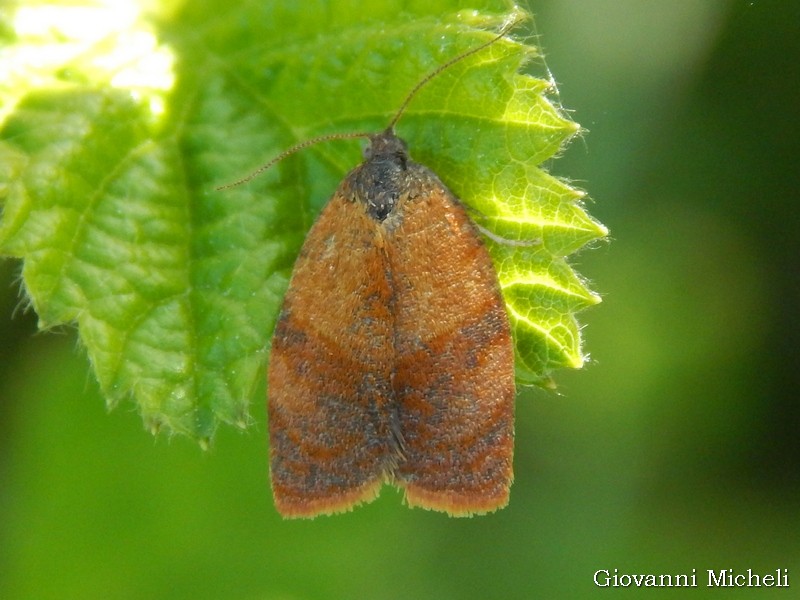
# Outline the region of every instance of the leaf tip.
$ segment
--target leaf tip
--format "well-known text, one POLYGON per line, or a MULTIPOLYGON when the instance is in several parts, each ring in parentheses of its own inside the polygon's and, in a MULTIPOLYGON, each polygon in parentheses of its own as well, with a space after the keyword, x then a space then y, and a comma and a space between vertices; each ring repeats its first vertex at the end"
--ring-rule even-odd
POLYGON ((145 430, 149 432, 152 436, 158 436, 161 431, 163 423, 159 418, 154 416, 144 417, 144 424, 145 430))

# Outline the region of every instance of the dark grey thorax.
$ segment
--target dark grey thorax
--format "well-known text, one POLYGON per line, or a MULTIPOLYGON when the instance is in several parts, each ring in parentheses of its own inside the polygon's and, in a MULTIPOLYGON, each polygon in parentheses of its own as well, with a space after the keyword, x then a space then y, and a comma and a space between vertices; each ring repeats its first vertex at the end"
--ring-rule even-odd
POLYGON ((419 179, 417 171, 424 168, 410 160, 405 142, 394 134, 391 128, 371 137, 370 142, 364 153, 365 161, 352 174, 352 187, 358 198, 366 204, 367 211, 370 216, 380 222, 384 221, 394 210, 401 196, 408 192, 413 183, 419 179))

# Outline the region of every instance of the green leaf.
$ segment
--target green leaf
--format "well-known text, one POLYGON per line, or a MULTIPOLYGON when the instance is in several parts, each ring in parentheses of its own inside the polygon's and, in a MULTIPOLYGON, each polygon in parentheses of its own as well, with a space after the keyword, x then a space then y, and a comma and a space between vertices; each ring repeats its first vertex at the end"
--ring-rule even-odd
MULTIPOLYGON (((74 321, 109 404, 131 397, 151 430, 185 433, 207 443, 220 422, 247 426, 249 404, 263 374, 269 340, 295 256, 312 221, 345 174, 360 161, 359 143, 346 140, 317 145, 290 157, 247 184, 218 192, 214 188, 245 175, 295 143, 332 132, 377 132, 385 127, 415 84, 438 65, 492 37, 516 9, 499 0, 470 4, 453 0, 415 2, 190 2, 175 10, 108 20, 108 28, 70 54, 68 33, 47 43, 18 25, 17 42, 8 55, 17 62, 17 85, 0 88, 6 106, 13 106, 0 135, 3 217, 0 227, 0 252, 22 258, 24 287, 43 328, 74 321), (59 49, 49 62, 25 63, 25 45, 59 49)), ((565 257, 607 232, 580 207, 581 193, 543 171, 541 164, 558 153, 579 128, 546 99, 551 84, 519 72, 536 51, 521 41, 522 25, 504 39, 442 72, 413 98, 397 127, 415 159, 435 170, 496 241, 488 240, 513 324, 520 382, 549 385, 552 369, 580 366, 584 360, 575 312, 599 301, 567 264, 565 257)), ((31 23, 66 23, 69 5, 57 17, 41 11, 31 23)))

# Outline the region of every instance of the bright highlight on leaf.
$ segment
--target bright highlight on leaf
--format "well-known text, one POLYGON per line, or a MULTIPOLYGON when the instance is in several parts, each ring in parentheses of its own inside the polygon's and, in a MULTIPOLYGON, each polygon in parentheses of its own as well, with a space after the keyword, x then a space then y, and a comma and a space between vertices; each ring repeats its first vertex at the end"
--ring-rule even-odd
POLYGON ((77 4, 43 3, 20 6, 14 14, 12 24, 17 43, 0 48, 0 94, 3 99, 0 118, 4 118, 24 95, 36 89, 62 89, 66 85, 77 83, 92 85, 104 84, 130 91, 133 96, 147 101, 154 116, 164 111, 163 92, 170 90, 174 84, 173 55, 158 39, 154 27, 143 19, 141 6, 134 0, 103 0, 82 6, 77 4))
MULTIPOLYGON (((3 125, 0 142, 0 173, 4 204, 0 232, 0 252, 23 259, 23 284, 43 328, 74 321, 108 403, 132 399, 150 430, 183 433, 207 443, 221 421, 244 428, 249 422, 248 407, 263 379, 268 343, 289 273, 308 227, 347 171, 361 162, 358 142, 343 141, 317 146, 292 156, 248 184, 216 193, 213 188, 239 178, 299 141, 324 133, 383 130, 411 88, 432 69, 490 37, 508 17, 507 2, 486 0, 481 11, 465 10, 457 0, 431 0, 413 11, 386 10, 381 3, 316 2, 313 10, 294 2, 228 3, 209 1, 184 3, 181 13, 157 15, 158 28, 135 11, 121 30, 112 18, 104 35, 96 35, 82 50, 35 68, 25 62, 23 48, 35 47, 30 30, 3 53, 15 57, 14 86, 0 89, 16 106, 3 125)), ((547 100, 550 83, 519 72, 536 50, 522 43, 524 25, 503 40, 440 74, 414 98, 396 128, 416 160, 432 169, 470 209, 474 219, 495 238, 521 244, 488 241, 511 317, 519 381, 549 386, 552 369, 580 367, 584 361, 576 312, 599 301, 570 267, 566 257, 607 232, 581 206, 582 194, 541 169, 579 129, 547 100)))

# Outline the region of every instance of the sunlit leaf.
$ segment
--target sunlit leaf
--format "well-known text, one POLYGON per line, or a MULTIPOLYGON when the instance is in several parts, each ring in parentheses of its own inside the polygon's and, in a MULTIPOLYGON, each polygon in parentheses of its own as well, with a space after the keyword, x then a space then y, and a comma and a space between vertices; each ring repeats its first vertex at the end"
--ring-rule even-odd
MULTIPOLYGON (((34 33, 17 33, 17 78, 27 86, 0 89, 13 108, 2 129, 4 209, 0 230, 0 251, 23 259, 23 283, 43 328, 75 321, 100 385, 110 404, 131 397, 150 429, 184 433, 206 442, 221 422, 247 426, 249 406, 267 361, 269 339, 295 256, 310 225, 343 176, 360 161, 359 142, 342 141, 318 145, 290 157, 248 184, 217 192, 215 188, 245 175, 295 143, 332 132, 378 131, 385 127, 416 82, 445 61, 489 39, 515 12, 504 2, 483 2, 480 10, 468 10, 456 0, 431 0, 423 3, 289 2, 224 3, 187 1, 181 11, 123 15, 82 45, 69 45, 82 28, 44 44, 34 33), (32 68, 20 47, 61 48, 61 52, 32 68)), ((537 51, 524 43, 524 23, 498 43, 442 72, 413 98, 397 128, 416 160, 432 168, 469 208, 478 224, 493 234, 488 243, 496 264, 514 330, 520 381, 548 385, 551 369, 580 366, 584 360, 575 312, 598 301, 564 259, 606 230, 581 209, 581 194, 543 171, 540 164, 554 156, 579 129, 546 98, 551 84, 520 72, 537 51)), ((61 7, 57 23, 68 23, 69 7, 61 7)))

